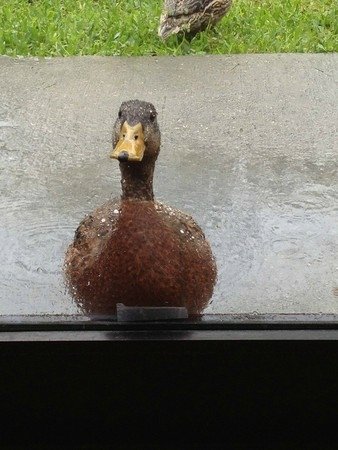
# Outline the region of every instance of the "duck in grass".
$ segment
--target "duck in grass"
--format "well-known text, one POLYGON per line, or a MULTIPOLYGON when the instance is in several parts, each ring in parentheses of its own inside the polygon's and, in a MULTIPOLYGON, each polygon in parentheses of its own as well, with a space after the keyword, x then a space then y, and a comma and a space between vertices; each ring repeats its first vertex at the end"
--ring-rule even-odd
POLYGON ((160 20, 160 25, 158 31, 159 36, 165 40, 170 36, 176 34, 185 34, 189 36, 194 36, 197 32, 205 30, 209 25, 213 26, 225 15, 230 8, 233 0, 165 0, 162 14, 160 20))
POLYGON ((107 202, 86 217, 80 224, 75 233, 74 242, 69 246, 65 260, 65 271, 70 289, 78 303, 86 313, 93 315, 107 315, 116 313, 116 303, 122 303, 128 306, 185 306, 190 315, 200 314, 207 305, 212 295, 217 273, 214 257, 202 230, 190 216, 154 200, 153 185, 153 177, 155 162, 160 152, 160 135, 156 111, 153 104, 137 100, 122 102, 113 131, 113 150, 110 157, 120 162, 122 193, 121 197, 107 202))

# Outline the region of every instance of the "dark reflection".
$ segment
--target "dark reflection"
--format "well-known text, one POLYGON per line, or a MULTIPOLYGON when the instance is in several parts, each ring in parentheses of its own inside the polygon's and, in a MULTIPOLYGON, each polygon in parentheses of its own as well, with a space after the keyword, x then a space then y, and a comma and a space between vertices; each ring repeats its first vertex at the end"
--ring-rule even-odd
POLYGON ((192 218, 177 210, 154 201, 153 188, 153 175, 155 163, 159 152, 160 136, 156 118, 156 112, 152 104, 137 101, 123 102, 113 133, 114 150, 112 156, 120 161, 122 193, 121 199, 111 201, 96 210, 83 220, 76 231, 74 242, 69 248, 66 255, 65 269, 70 291, 84 311, 89 314, 115 314, 117 302, 129 306, 153 306, 186 307, 189 314, 200 314, 211 298, 216 278, 216 265, 209 246, 202 231, 192 218))

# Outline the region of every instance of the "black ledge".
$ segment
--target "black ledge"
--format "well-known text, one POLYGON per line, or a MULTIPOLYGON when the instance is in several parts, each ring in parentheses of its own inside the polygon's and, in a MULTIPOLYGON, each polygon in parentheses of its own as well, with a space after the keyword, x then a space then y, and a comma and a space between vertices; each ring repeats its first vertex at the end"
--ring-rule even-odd
POLYGON ((223 315, 217 314, 178 320, 143 322, 118 322, 115 316, 105 316, 90 318, 81 315, 71 316, 46 315, 42 316, 0 316, 0 342, 13 341, 105 341, 146 340, 251 340, 308 339, 320 340, 324 339, 333 340, 338 340, 338 314, 233 314, 223 315))

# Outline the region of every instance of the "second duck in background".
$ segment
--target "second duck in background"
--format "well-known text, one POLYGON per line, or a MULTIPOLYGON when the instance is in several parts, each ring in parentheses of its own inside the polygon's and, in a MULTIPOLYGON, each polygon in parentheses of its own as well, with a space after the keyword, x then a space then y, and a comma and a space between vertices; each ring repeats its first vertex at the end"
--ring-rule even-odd
POLYGON ((198 32, 204 30, 210 25, 215 25, 227 12, 230 8, 233 0, 164 0, 164 5, 162 14, 160 20, 160 25, 158 31, 159 36, 165 40, 171 35, 184 33, 190 36, 192 36, 198 32))

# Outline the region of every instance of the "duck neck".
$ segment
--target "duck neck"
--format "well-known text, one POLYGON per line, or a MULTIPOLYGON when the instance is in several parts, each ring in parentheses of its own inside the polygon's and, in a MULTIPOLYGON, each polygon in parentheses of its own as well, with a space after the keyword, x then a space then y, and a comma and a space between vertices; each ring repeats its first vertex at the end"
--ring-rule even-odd
POLYGON ((145 200, 154 200, 153 188, 153 184, 154 162, 152 161, 143 160, 142 162, 132 162, 130 163, 126 162, 120 163, 120 168, 122 177, 121 181, 122 189, 122 200, 130 199, 145 200))

